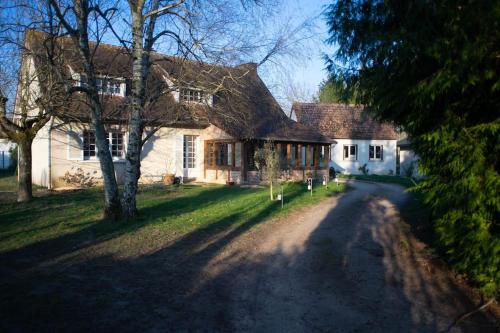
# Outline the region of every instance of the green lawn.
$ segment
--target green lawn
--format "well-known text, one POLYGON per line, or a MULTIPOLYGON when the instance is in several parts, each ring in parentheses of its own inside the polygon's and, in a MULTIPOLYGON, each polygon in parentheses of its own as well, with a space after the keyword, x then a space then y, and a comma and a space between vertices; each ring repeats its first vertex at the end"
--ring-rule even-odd
POLYGON ((121 237, 127 252, 141 251, 148 247, 152 248, 165 242, 196 230, 211 233, 243 225, 247 228, 273 217, 285 214, 294 208, 315 203, 324 198, 346 190, 344 185, 336 186, 332 183, 327 190, 324 186, 316 187, 312 197, 303 183, 287 183, 284 188, 285 204, 283 210, 280 203, 269 201, 269 188, 244 188, 213 185, 199 186, 194 185, 172 186, 168 187, 160 185, 141 187, 137 199, 141 215, 136 221, 112 223, 101 219, 102 190, 97 188, 57 193, 40 194, 31 202, 26 204, 10 203, 0 203, 0 253, 17 249, 45 241, 55 246, 57 239, 64 239, 65 247, 69 246, 66 240, 73 244, 92 243, 98 241, 121 237))
POLYGON ((368 181, 388 183, 392 183, 401 185, 405 187, 411 187, 417 184, 412 178, 403 177, 399 176, 379 175, 347 175, 341 174, 339 177, 342 179, 351 179, 368 181))
POLYGON ((14 171, 8 170, 0 170, 0 192, 7 191, 11 192, 16 191, 17 191, 17 177, 14 171))

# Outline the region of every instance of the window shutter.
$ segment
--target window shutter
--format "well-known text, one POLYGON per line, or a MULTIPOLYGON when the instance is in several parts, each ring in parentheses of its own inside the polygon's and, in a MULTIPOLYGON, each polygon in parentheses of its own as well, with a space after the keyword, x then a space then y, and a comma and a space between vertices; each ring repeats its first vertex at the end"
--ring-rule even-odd
POLYGON ((381 145, 380 148, 380 155, 382 162, 383 160, 383 145, 381 145))
POLYGON ((355 148, 355 159, 357 162, 358 158, 358 146, 356 143, 355 148))
POLYGON ((83 158, 83 133, 79 131, 79 132, 71 130, 68 130, 67 134, 68 142, 67 141, 68 147, 68 159, 71 160, 82 160, 83 158))

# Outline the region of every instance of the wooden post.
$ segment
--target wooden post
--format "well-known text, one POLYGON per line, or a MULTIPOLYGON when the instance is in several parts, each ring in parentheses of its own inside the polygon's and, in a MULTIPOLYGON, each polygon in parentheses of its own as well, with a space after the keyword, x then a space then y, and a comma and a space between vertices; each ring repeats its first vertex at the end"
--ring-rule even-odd
POLYGON ((240 142, 241 149, 240 150, 240 156, 241 160, 240 164, 241 168, 241 178, 243 181, 247 181, 247 173, 246 175, 247 169, 247 158, 246 143, 242 142, 240 142))
POLYGON ((291 165, 291 144, 289 144, 291 143, 287 144, 287 165, 291 165))
POLYGON ((315 170, 316 169, 318 169, 319 164, 320 146, 321 145, 313 145, 313 148, 315 152, 314 157, 314 161, 313 161, 315 170))

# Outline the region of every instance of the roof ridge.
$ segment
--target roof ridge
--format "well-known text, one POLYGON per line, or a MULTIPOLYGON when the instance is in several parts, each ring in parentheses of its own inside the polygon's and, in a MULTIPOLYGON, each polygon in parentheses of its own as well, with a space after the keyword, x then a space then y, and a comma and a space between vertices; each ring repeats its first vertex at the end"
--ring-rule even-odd
MULTIPOLYGON (((155 56, 164 57, 166 61, 169 58, 176 60, 179 60, 187 62, 191 64, 202 64, 220 68, 225 69, 234 69, 241 70, 248 69, 248 67, 252 67, 257 64, 254 62, 246 62, 239 64, 235 65, 231 65, 215 64, 204 61, 200 61, 167 54, 155 51, 151 51, 151 55, 157 55, 155 56)), ((91 46, 92 44, 104 47, 106 48, 115 49, 122 51, 129 51, 126 47, 103 42, 99 42, 91 40, 88 41, 91 46)), ((49 33, 35 29, 31 28, 26 28, 26 37, 32 37, 46 35, 50 35, 49 33)), ((67 36, 55 36, 56 38, 60 38, 71 42, 71 37, 67 36)))

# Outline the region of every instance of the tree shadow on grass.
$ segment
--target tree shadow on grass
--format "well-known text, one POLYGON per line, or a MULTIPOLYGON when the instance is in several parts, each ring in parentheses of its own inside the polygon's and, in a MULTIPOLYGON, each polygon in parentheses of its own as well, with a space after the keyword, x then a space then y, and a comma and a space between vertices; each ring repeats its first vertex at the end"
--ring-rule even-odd
MULTIPOLYGON (((155 286, 159 288, 169 288, 176 284, 167 283, 172 280, 188 281, 199 272, 209 259, 235 238, 272 215, 277 209, 276 203, 267 200, 256 208, 251 206, 228 215, 188 234, 151 255, 147 256, 148 260, 118 260, 107 254, 94 256, 90 254, 91 259, 72 258, 70 254, 90 246, 98 244, 127 233, 131 233, 161 217, 181 211, 186 212, 215 204, 216 202, 230 198, 242 191, 250 193, 251 189, 232 189, 216 187, 204 190, 193 196, 183 196, 149 206, 142 210, 143 218, 133 222, 124 224, 93 224, 73 233, 35 243, 19 249, 0 254, 0 261, 10 263, 0 268, 0 289, 3 296, 1 303, 2 318, 9 318, 0 324, 6 330, 14 329, 50 331, 55 329, 82 330, 88 328, 96 329, 97 317, 89 321, 88 315, 99 309, 115 308, 139 301, 145 295, 139 291, 142 287, 150 284, 149 278, 154 277, 155 286), (166 286, 158 282, 165 281, 166 286)), ((116 320, 109 326, 108 318, 98 325, 112 327, 117 324, 116 320)), ((301 193, 297 192, 288 198, 292 200, 301 193)), ((176 288, 168 292, 180 292, 183 288, 176 288)), ((78 195, 74 200, 87 200, 78 195)), ((115 316, 120 317, 119 310, 115 316)))
MULTIPOLYGON (((106 331, 135 332, 140 331, 181 332, 198 331, 209 332, 256 331, 319 332, 356 330, 361 332, 388 331, 437 331, 439 307, 462 307, 464 303, 453 282, 445 277, 434 282, 410 247, 408 254, 400 250, 401 236, 397 228, 397 217, 391 213, 393 199, 372 200, 370 196, 359 198, 354 190, 338 199, 337 205, 326 211, 315 229, 306 235, 303 246, 295 247, 286 244, 287 234, 279 235, 280 241, 268 251, 251 251, 261 240, 251 240, 248 248, 232 248, 230 243, 273 214, 276 203, 268 201, 257 209, 249 206, 196 230, 161 248, 136 256, 120 257, 115 253, 86 251, 84 255, 74 258, 62 257, 41 267, 30 266, 11 275, 0 274, 2 297, 0 307, 3 319, 0 323, 0 331, 106 331)), ((158 214, 162 211, 173 211, 180 206, 191 207, 186 198, 175 198, 178 206, 160 202, 147 208, 147 214, 158 214)), ((197 199, 203 201, 217 192, 208 191, 197 199)), ((290 201, 297 200, 299 193, 289 196, 290 201)), ((309 216, 324 213, 312 211, 309 216)))

